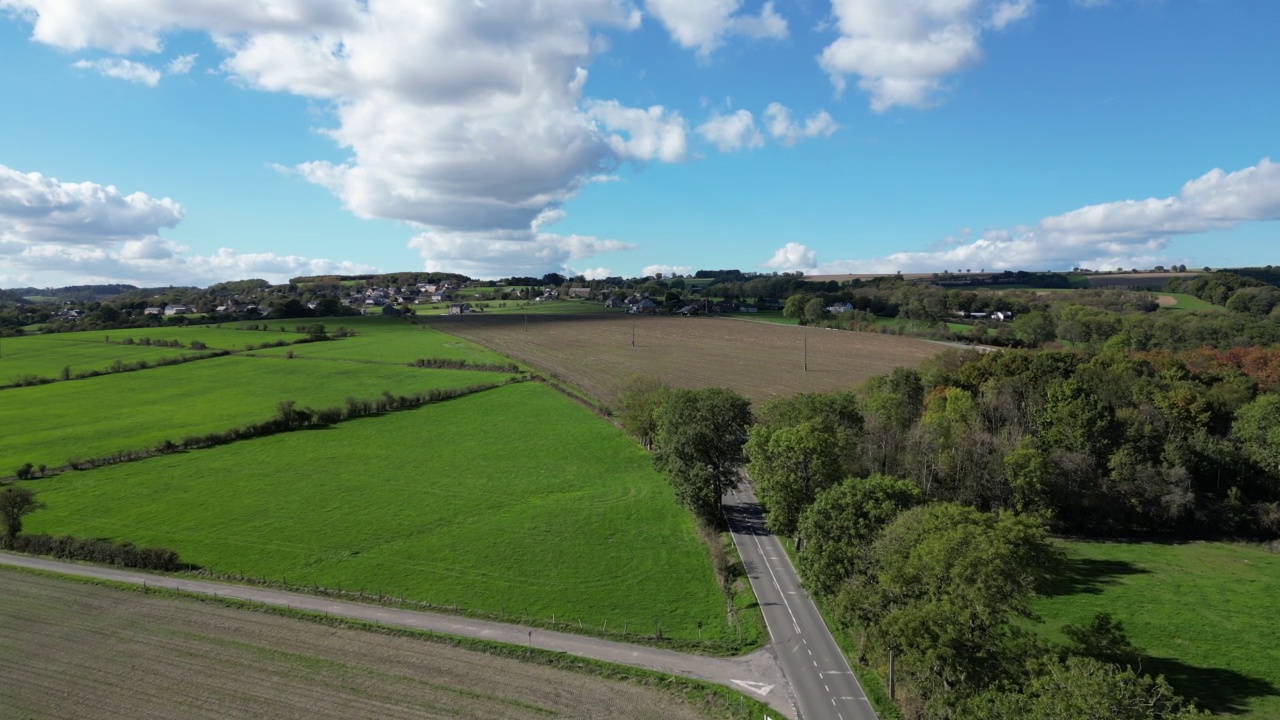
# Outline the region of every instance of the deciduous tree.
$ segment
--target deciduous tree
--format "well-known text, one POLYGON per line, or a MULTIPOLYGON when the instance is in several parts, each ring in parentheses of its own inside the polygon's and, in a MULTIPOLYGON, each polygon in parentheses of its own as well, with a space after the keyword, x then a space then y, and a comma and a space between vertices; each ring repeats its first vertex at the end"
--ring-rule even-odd
POLYGON ((0 493, 0 521, 3 521, 5 534, 3 539, 6 547, 11 547, 15 539, 22 530, 23 518, 29 514, 44 507, 43 503, 36 499, 35 495, 29 488, 21 486, 10 486, 0 493))
POLYGON ((875 647, 898 653, 899 666, 926 697, 946 702, 986 688, 1023 660, 1014 650, 1026 633, 1014 620, 1035 618, 1030 604, 1045 581, 1059 569, 1063 556, 1049 541, 1046 527, 1036 518, 1008 513, 983 513, 969 507, 942 503, 906 510, 887 526, 874 544, 864 576, 845 586, 848 597, 841 602, 875 647))
POLYGON ((959 720, 1203 720, 1214 717, 1188 704, 1176 694, 1163 677, 1154 678, 1090 658, 1076 656, 1049 663, 1022 688, 1012 692, 987 692, 964 704, 954 716, 959 720))
POLYGON ((670 389, 658 379, 648 376, 637 376, 630 379, 624 388, 620 397, 621 412, 619 419, 625 431, 632 435, 646 448, 651 448, 658 428, 658 411, 670 389))
POLYGON ((671 390, 658 411, 657 451, 654 458, 655 467, 665 473, 675 492, 677 500, 703 522, 712 526, 723 525, 720 507, 722 495, 740 484, 747 430, 753 420, 749 401, 731 390, 720 388, 698 390, 671 390))
POLYGON ((807 587, 817 595, 827 597, 834 595, 844 581, 856 575, 859 567, 867 562, 868 549, 880 531, 902 511, 920 503, 919 488, 907 481, 880 475, 873 475, 867 478, 850 478, 819 493, 816 499, 800 516, 798 538, 804 538, 797 552, 798 569, 807 587))

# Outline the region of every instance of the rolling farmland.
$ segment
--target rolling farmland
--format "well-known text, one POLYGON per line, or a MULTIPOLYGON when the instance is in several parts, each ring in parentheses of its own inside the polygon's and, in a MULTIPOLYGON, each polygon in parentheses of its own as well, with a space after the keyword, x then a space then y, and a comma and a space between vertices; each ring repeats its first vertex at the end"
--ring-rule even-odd
POLYGON ((375 398, 385 390, 400 393, 501 382, 506 376, 498 373, 450 370, 422 370, 402 366, 372 365, 236 355, 185 364, 37 386, 0 390, 0 425, 7 429, 0 437, 0 471, 7 475, 15 466, 26 462, 59 466, 71 458, 89 458, 150 447, 164 440, 178 441, 187 436, 222 431, 270 419, 279 402, 287 399, 316 408, 342 405, 348 395, 363 399, 375 398))
MULTIPOLYGON (((148 346, 103 342, 101 333, 92 333, 92 338, 85 337, 69 340, 50 335, 40 335, 0 339, 0 386, 15 385, 30 377, 57 379, 66 367, 72 373, 108 371, 116 362, 128 364, 144 361, 148 363, 196 355, 203 351, 178 348, 148 346)), ((75 333, 82 336, 90 333, 75 333)))
POLYGON ((707 716, 673 693, 420 640, 328 626, 192 600, 159 597, 0 569, 0 638, 0 667, 6 668, 0 694, 0 717, 58 717, 73 720, 108 717, 261 718, 301 719, 486 717, 525 718, 596 715, 613 718, 698 718, 707 716))
POLYGON ((213 571, 264 577, 294 585, 367 590, 513 619, 558 619, 591 627, 652 633, 657 623, 665 635, 692 640, 702 622, 706 638, 755 640, 754 621, 727 627, 724 601, 689 515, 676 505, 666 482, 651 468, 649 456, 621 432, 547 386, 524 382, 413 410, 351 421, 326 429, 298 431, 30 482, 48 508, 29 517, 27 531, 116 539, 174 548, 185 560, 213 571))
POLYGON ((778 396, 846 388, 898 366, 916 366, 943 348, 938 344, 906 337, 794 327, 727 318, 643 317, 616 315, 528 315, 528 332, 523 315, 474 315, 447 317, 419 317, 419 322, 484 345, 563 380, 606 403, 612 403, 630 377, 649 374, 680 388, 726 386, 758 403, 778 396), (807 338, 808 372, 803 368, 807 338), (631 346, 633 326, 637 345, 631 346))

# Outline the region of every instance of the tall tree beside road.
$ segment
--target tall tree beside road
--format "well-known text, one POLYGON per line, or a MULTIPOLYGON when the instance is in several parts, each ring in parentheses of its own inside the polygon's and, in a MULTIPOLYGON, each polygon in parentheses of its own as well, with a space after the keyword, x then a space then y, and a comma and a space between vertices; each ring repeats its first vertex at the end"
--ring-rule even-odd
POLYGON ((887 526, 872 547, 864 575, 847 584, 838 603, 844 620, 861 627, 874 650, 896 652, 899 670, 932 706, 950 707, 963 698, 993 686, 1018 671, 1027 654, 1020 648, 1030 643, 1029 632, 1015 621, 1035 618, 1030 605, 1042 585, 1062 564, 1062 554, 1050 543, 1045 525, 1036 518, 1008 513, 992 514, 947 502, 906 510, 887 526))
POLYGON ((0 493, 0 520, 4 525, 4 535, 3 539, 4 547, 12 547, 14 541, 21 531, 23 518, 30 513, 43 508, 43 503, 36 499, 34 494, 29 488, 18 486, 10 486, 0 493))
POLYGON ((738 486, 741 481, 740 471, 744 462, 743 449, 753 417, 748 399, 728 389, 713 388, 700 390, 671 390, 657 412, 657 449, 654 459, 655 467, 666 475, 674 490, 677 500, 709 526, 718 527, 723 523, 720 507, 721 498, 725 492, 738 486))
POLYGON ((625 431, 632 435, 647 449, 651 448, 658 429, 657 418, 659 409, 670 389, 658 379, 648 376, 637 376, 630 379, 624 388, 620 400, 621 409, 620 421, 625 431))
POLYGON ((850 478, 837 485, 822 491, 800 517, 798 537, 804 538, 797 553, 797 564, 800 575, 811 592, 822 597, 833 596, 845 580, 855 576, 860 565, 868 561, 868 550, 880 531, 902 511, 920 503, 920 492, 912 482, 879 475, 864 478, 850 478))
POLYGON ((795 535, 801 513, 812 503, 818 492, 833 485, 852 471, 858 441, 862 428, 862 418, 855 396, 846 391, 829 394, 803 394, 771 401, 766 404, 759 422, 751 428, 745 449, 749 462, 749 472, 759 498, 766 511, 766 520, 771 530, 784 535, 795 535))

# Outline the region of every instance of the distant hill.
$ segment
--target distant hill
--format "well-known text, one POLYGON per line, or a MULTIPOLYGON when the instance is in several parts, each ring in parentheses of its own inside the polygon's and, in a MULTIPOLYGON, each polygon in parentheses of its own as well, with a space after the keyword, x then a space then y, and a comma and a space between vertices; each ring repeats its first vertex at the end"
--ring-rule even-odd
POLYGON ((55 288, 39 288, 29 287, 0 290, 0 298, 24 303, 23 298, 51 298, 58 302, 86 302, 107 300, 123 294, 136 292, 151 293, 175 289, 171 287, 142 288, 129 284, 103 284, 99 285, 78 285, 55 288))

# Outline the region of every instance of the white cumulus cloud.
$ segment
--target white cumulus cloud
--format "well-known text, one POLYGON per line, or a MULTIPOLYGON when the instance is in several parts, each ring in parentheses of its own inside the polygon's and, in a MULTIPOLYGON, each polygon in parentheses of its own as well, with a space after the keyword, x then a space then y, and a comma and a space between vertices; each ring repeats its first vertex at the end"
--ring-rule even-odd
POLYGON ((696 49, 699 55, 706 57, 722 44, 728 36, 739 35, 755 39, 769 38, 782 39, 788 37, 788 26, 785 19, 776 12, 772 2, 765 2, 758 14, 740 13, 742 0, 647 0, 646 7, 664 26, 679 45, 687 49, 696 49))
POLYGON ((354 273, 374 271, 367 265, 269 253, 241 253, 226 247, 209 256, 191 254, 188 248, 158 236, 162 229, 176 227, 184 218, 184 209, 170 198, 156 198, 140 192, 122 194, 116 187, 89 182, 65 182, 37 173, 25 173, 0 165, 0 266, 21 271, 21 276, 50 285, 62 282, 125 282, 141 284, 204 284, 246 277, 261 277, 277 282, 301 274, 354 273))
POLYGON ((788 242, 783 247, 779 248, 769 260, 761 263, 760 267, 783 271, 806 270, 812 269, 817 265, 816 252, 802 244, 794 242, 788 242))
POLYGON ((166 65, 166 72, 171 75, 179 75, 188 74, 194 66, 195 61, 198 55, 194 53, 177 56, 166 65))
POLYGON ((739 110, 729 115, 716 114, 697 128, 697 132, 723 152, 731 152, 747 148, 758 148, 763 146, 765 140, 756 125, 752 114, 746 110, 739 110))
POLYGON ((664 277, 669 277, 677 275, 690 275, 693 271, 692 266, 682 265, 655 264, 646 266, 641 269, 641 277, 650 277, 662 273, 664 277))
MULTIPOLYGON (((639 27, 640 13, 629 0, 556 0, 549 2, 450 0, 379 0, 272 0, 268 2, 228 3, 217 0, 0 0, 0 5, 33 23, 33 39, 65 49, 103 48, 117 52, 159 52, 170 33, 203 32, 211 37, 222 56, 218 67, 230 80, 248 88, 321 100, 334 114, 336 125, 320 131, 346 152, 345 160, 302 162, 294 168, 295 175, 329 189, 356 216, 404 221, 429 234, 473 240, 476 264, 491 267, 490 242, 502 242, 512 232, 528 234, 535 219, 559 207, 589 182, 610 177, 621 163, 673 162, 685 159, 687 127, 679 114, 659 106, 636 108, 584 94, 590 64, 607 49, 598 32, 610 29, 625 31, 639 27)), ((758 15, 763 33, 770 27, 772 11, 758 15)), ((452 250, 462 268, 467 252, 459 245, 452 250)))
POLYGON ((793 118, 790 109, 777 102, 769 104, 764 112, 766 126, 771 136, 785 146, 791 146, 804 139, 819 137, 829 137, 840 127, 826 111, 820 111, 812 115, 802 123, 797 123, 793 118))
POLYGON ((158 199, 139 192, 126 195, 113 186, 105 186, 90 182, 69 183, 34 172, 24 173, 0 164, 0 241, 28 243, 55 242, 73 245, 106 245, 156 234, 160 228, 172 228, 182 221, 185 211, 171 198, 158 199))
POLYGON ((129 82, 155 87, 161 78, 161 72, 148 65, 121 58, 105 58, 94 60, 79 60, 72 64, 74 68, 94 71, 103 76, 123 80, 129 82))
POLYGON ((667 110, 658 104, 647 109, 626 107, 615 101, 593 101, 588 104, 588 114, 613 133, 607 136, 608 145, 618 157, 641 161, 660 160, 664 162, 679 162, 685 158, 687 146, 685 122, 677 112, 667 110), (625 137, 617 133, 626 133, 625 137))
POLYGON ((977 239, 934 252, 901 252, 877 259, 837 261, 820 266, 819 273, 928 272, 961 268, 1011 269, 1083 267, 1108 270, 1117 267, 1146 267, 1162 261, 1171 237, 1232 228, 1242 223, 1280 220, 1280 166, 1265 157, 1257 165, 1228 173, 1218 168, 1184 184, 1177 196, 1118 201, 1086 206, 1063 214, 1044 218, 1033 226, 987 232, 977 239))
POLYGON ((946 78, 975 64, 982 58, 981 37, 988 30, 998 31, 1030 15, 1034 0, 836 0, 832 0, 832 10, 841 36, 825 48, 819 58, 820 65, 830 76, 838 92, 842 92, 848 75, 858 75, 858 86, 870 96, 872 108, 878 112, 896 106, 927 107, 935 102, 946 78))
POLYGON ((633 250, 635 245, 618 241, 578 235, 562 235, 521 231, 471 233, 427 231, 411 239, 408 245, 419 252, 424 260, 426 270, 459 272, 473 277, 494 279, 506 276, 540 276, 550 272, 577 274, 566 264, 572 260, 589 259, 600 253, 633 250))

